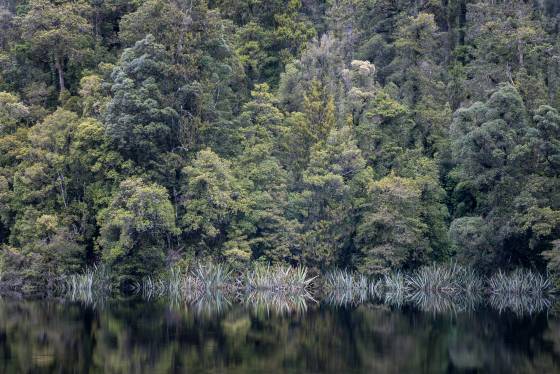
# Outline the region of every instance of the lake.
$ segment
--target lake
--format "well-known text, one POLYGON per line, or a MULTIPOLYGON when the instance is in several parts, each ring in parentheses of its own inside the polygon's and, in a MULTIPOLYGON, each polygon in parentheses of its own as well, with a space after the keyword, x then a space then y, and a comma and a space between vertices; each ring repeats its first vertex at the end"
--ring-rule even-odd
POLYGON ((19 300, 4 298, 0 300, 0 373, 272 373, 277 372, 304 373, 549 373, 560 372, 560 320, 549 310, 530 315, 521 315, 480 305, 475 310, 440 312, 422 311, 410 304, 399 307, 370 302, 344 306, 308 301, 306 307, 291 312, 226 302, 215 305, 187 305, 162 299, 147 301, 140 297, 122 297, 91 304, 58 299, 48 300, 19 300))

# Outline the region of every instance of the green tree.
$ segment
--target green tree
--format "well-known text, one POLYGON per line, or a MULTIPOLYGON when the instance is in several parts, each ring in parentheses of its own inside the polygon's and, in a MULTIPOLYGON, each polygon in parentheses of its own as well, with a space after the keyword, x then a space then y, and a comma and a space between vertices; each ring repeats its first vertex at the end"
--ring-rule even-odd
POLYGON ((3 281, 18 292, 28 292, 39 293, 55 287, 60 281, 63 275, 79 271, 85 262, 85 248, 79 244, 77 236, 72 228, 64 225, 60 216, 53 214, 43 214, 32 208, 27 208, 13 227, 9 245, 4 245, 1 250, 3 281))
POLYGON ((547 192, 556 187, 557 168, 553 166, 555 157, 548 157, 556 137, 556 110, 543 106, 536 117, 534 126, 528 117, 522 98, 512 86, 503 86, 491 96, 486 103, 475 103, 471 107, 457 111, 451 130, 453 152, 457 165, 451 176, 455 180, 456 216, 479 216, 493 229, 489 231, 496 242, 491 263, 515 264, 521 262, 538 262, 538 254, 558 230, 558 206, 553 193, 547 192))
POLYGON ((353 60, 345 74, 348 81, 347 93, 344 102, 344 109, 352 122, 356 132, 356 137, 360 148, 369 164, 377 174, 383 176, 390 172, 399 157, 404 153, 407 148, 412 146, 412 132, 414 125, 409 108, 399 102, 390 95, 391 87, 381 88, 375 80, 376 67, 367 61, 353 60))
POLYGON ((447 93, 445 71, 442 65, 444 59, 442 42, 433 14, 423 12, 415 16, 403 21, 398 30, 397 37, 394 44, 396 55, 391 63, 394 73, 387 78, 399 86, 399 97, 413 109, 415 126, 412 133, 416 143, 428 153, 433 154, 448 148, 445 139, 448 125, 451 120, 452 113, 447 93))
POLYGON ((163 153, 172 151, 176 147, 181 145, 179 141, 179 120, 177 111, 173 107, 170 97, 173 87, 169 82, 173 80, 173 76, 167 55, 162 45, 155 43, 153 36, 149 35, 144 39, 139 41, 131 48, 124 51, 111 76, 112 80, 112 98, 108 105, 105 120, 107 134, 115 148, 120 151, 124 158, 129 159, 143 167, 149 167, 149 163, 157 163, 163 153))
POLYGON ((152 35, 156 43, 162 45, 167 52, 173 78, 166 77, 167 93, 163 92, 166 97, 167 105, 177 110, 180 145, 183 151, 197 151, 205 147, 211 147, 222 156, 233 156, 239 149, 238 129, 235 124, 233 116, 235 109, 240 107, 246 93, 242 92, 244 85, 243 67, 234 49, 234 32, 233 25, 222 18, 219 11, 208 9, 206 0, 183 2, 155 0, 144 2, 133 12, 125 16, 121 23, 121 35, 126 44, 130 46, 147 35, 152 35), (241 95, 233 94, 235 88, 241 95))
POLYGON ((137 281, 146 276, 153 275, 162 270, 166 262, 166 255, 172 245, 173 238, 180 233, 175 224, 175 212, 168 195, 166 189, 154 183, 147 183, 138 178, 130 178, 121 182, 108 207, 99 212, 98 218, 100 229, 98 243, 102 251, 102 259, 111 269, 118 283, 137 281))
POLYGON ((269 84, 257 84, 251 92, 251 100, 244 105, 239 116, 239 120, 245 139, 261 140, 270 143, 274 146, 273 153, 277 158, 284 158, 289 151, 287 148, 288 129, 284 122, 284 115, 277 107, 275 98, 270 92, 269 84))
POLYGON ((295 219, 288 219, 287 212, 289 203, 288 198, 288 173, 282 166, 279 159, 284 157, 291 151, 284 147, 287 129, 283 124, 283 114, 274 107, 272 97, 268 92, 268 86, 264 84, 256 87, 252 94, 253 100, 246 104, 240 118, 245 137, 243 143, 243 151, 234 164, 238 180, 244 184, 243 189, 246 193, 245 202, 247 208, 233 226, 238 236, 243 235, 251 249, 252 257, 265 259, 269 262, 278 263, 293 262, 297 251, 298 223, 295 219))
POLYGON ((80 88, 78 92, 82 100, 81 104, 82 114, 83 116, 101 119, 109 100, 108 94, 104 88, 103 83, 103 79, 100 75, 92 74, 83 77, 80 81, 80 88))
POLYGON ((554 63, 549 59, 547 51, 555 49, 552 42, 546 34, 533 11, 532 4, 520 1, 506 3, 502 2, 492 3, 480 2, 469 6, 467 41, 469 61, 466 65, 468 78, 464 80, 465 93, 479 100, 485 98, 487 92, 494 90, 497 84, 502 83, 515 84, 529 109, 534 110, 540 105, 547 102, 549 91, 546 86, 546 80, 554 84, 556 79, 547 72, 549 66, 554 63))
POLYGON ((187 250, 190 255, 203 256, 211 256, 218 259, 223 258, 224 254, 223 244, 228 241, 228 232, 232 223, 244 207, 242 203, 242 192, 237 180, 232 172, 232 167, 230 162, 221 158, 209 148, 198 152, 196 157, 191 164, 183 169, 183 183, 181 193, 181 212, 180 221, 188 246, 187 250))
POLYGON ((307 18, 304 12, 303 2, 299 0, 246 1, 218 0, 217 4, 227 17, 233 20, 239 27, 236 34, 237 38, 237 51, 245 68, 246 73, 252 83, 266 82, 274 86, 277 84, 279 75, 285 65, 301 53, 307 41, 317 34, 314 28, 307 18))
POLYGON ((74 113, 63 109, 59 109, 31 128, 28 133, 28 144, 25 151, 26 157, 24 161, 18 164, 17 169, 14 175, 13 188, 18 200, 17 207, 32 203, 35 207, 52 208, 68 208, 73 194, 68 190, 72 188, 72 175, 69 156, 73 134, 79 122, 78 116, 74 113))
MULTIPOLYGON (((59 109, 25 132, 26 138, 20 143, 12 142, 13 151, 22 156, 20 161, 11 166, 11 176, 8 192, 10 210, 3 215, 9 220, 14 220, 14 226, 25 217, 25 212, 31 207, 43 214, 57 213, 60 226, 71 228, 72 238, 81 244, 92 243, 97 232, 95 217, 99 209, 107 205, 111 186, 120 179, 119 173, 122 161, 119 155, 109 150, 102 125, 93 119, 81 121, 75 113, 59 109)), ((81 254, 89 260, 93 259, 90 245, 87 253, 81 254)), ((13 240, 19 240, 16 233, 12 233, 13 240)))
POLYGON ((334 98, 329 94, 319 81, 313 79, 309 91, 303 95, 303 109, 302 113, 294 112, 286 119, 286 124, 288 128, 288 133, 286 137, 286 142, 291 154, 287 156, 288 160, 288 164, 296 181, 301 181, 301 174, 310 161, 310 157, 313 146, 319 142, 325 141, 336 123, 334 98))
POLYGON ((421 189, 418 182, 413 179, 390 175, 370 184, 368 192, 369 200, 362 218, 357 226, 355 240, 358 251, 355 262, 359 271, 371 275, 378 275, 386 273, 390 270, 412 268, 426 262, 431 251, 426 235, 430 228, 422 221, 421 198, 421 189))
POLYGON ((24 125, 29 120, 30 114, 29 108, 16 96, 7 92, 0 92, 0 136, 4 135, 13 134, 19 126, 24 125))
POLYGON ((366 197, 367 186, 371 179, 371 170, 368 169, 354 138, 353 130, 347 125, 339 129, 333 129, 327 139, 313 147, 309 164, 303 175, 303 190, 298 199, 298 205, 301 213, 303 225, 303 238, 302 257, 309 266, 321 269, 325 269, 337 265, 347 265, 353 252, 352 239, 356 227, 356 218, 359 207, 363 204, 366 197))
POLYGON ((57 73, 59 91, 63 91, 67 88, 65 81, 65 60, 78 62, 84 58, 92 44, 91 34, 92 26, 87 17, 90 10, 89 4, 84 2, 63 2, 57 3, 46 0, 32 0, 29 5, 29 10, 21 19, 22 35, 40 55, 47 55, 57 73))

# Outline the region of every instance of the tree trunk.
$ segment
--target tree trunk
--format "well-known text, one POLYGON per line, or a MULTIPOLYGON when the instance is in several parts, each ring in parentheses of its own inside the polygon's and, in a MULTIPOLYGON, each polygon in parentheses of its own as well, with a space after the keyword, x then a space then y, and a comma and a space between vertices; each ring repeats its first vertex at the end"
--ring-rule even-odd
POLYGON ((63 72, 62 59, 58 54, 56 57, 55 55, 55 69, 57 70, 60 92, 64 91, 65 89, 65 85, 63 72))
POLYGON ((100 28, 100 24, 101 22, 100 17, 100 13, 99 8, 100 7, 96 6, 95 9, 94 26, 95 40, 99 42, 101 42, 100 34, 101 36, 100 28))
POLYGON ((523 43, 522 41, 518 41, 517 43, 518 59, 519 66, 522 68, 524 67, 524 52, 523 43))

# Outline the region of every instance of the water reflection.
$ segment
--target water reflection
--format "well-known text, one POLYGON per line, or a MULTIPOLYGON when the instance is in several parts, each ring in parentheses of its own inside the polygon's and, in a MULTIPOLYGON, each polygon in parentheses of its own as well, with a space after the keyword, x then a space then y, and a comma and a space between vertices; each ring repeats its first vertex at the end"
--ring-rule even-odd
POLYGON ((510 311, 521 317, 524 316, 530 316, 537 313, 545 312, 552 306, 553 300, 550 298, 539 295, 508 295, 492 294, 489 298, 489 304, 496 310, 501 313, 501 312, 510 311))
MULTIPOLYGON (((281 293, 268 290, 256 290, 245 292, 224 292, 218 289, 194 293, 177 293, 161 292, 157 293, 140 291, 135 295, 146 302, 162 300, 175 308, 185 308, 210 318, 226 311, 234 304, 240 304, 255 311, 285 315, 296 313, 306 313, 309 303, 318 303, 317 299, 326 304, 338 307, 353 307, 366 303, 381 303, 394 308, 413 307, 421 311, 436 314, 455 314, 468 311, 473 312, 478 308, 487 306, 500 313, 510 312, 522 317, 547 312, 557 299, 551 294, 493 294, 485 295, 471 292, 453 293, 420 290, 392 289, 381 291, 372 286, 368 288, 333 289, 314 295, 306 290, 299 293, 281 293)), ((65 295, 64 300, 71 302, 78 302, 87 307, 96 308, 103 308, 110 297, 107 293, 73 293, 65 295)))
POLYGON ((278 293, 270 291, 253 291, 246 294, 238 296, 240 300, 245 307, 252 310, 257 313, 274 314, 280 315, 301 314, 307 311, 309 303, 317 303, 317 301, 307 292, 296 294, 290 294, 278 293))
POLYGON ((364 303, 369 300, 371 295, 368 288, 356 288, 350 290, 332 289, 327 291, 324 298, 325 302, 337 306, 355 306, 364 303))
POLYGON ((263 313, 262 309, 247 308, 239 304, 231 304, 210 314, 182 304, 171 305, 166 299, 147 301, 134 298, 107 301, 104 308, 90 308, 78 303, 62 303, 58 301, 32 301, 0 300, 0 373, 54 373, 65 372, 98 373, 237 372, 318 372, 441 373, 472 371, 541 373, 558 372, 560 368, 560 319, 541 313, 529 318, 517 316, 507 311, 501 313, 485 308, 478 308, 476 312, 451 315, 436 315, 405 306, 399 309, 368 303, 353 307, 308 303, 305 312, 289 314, 263 313))

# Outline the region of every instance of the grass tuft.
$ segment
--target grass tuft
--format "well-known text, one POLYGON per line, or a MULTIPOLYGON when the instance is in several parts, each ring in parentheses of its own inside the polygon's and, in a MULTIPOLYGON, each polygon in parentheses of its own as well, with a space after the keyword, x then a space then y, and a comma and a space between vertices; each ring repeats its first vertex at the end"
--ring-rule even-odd
POLYGON ((352 304, 364 303, 369 297, 368 293, 372 287, 366 275, 353 273, 346 270, 335 269, 325 275, 324 286, 327 298, 329 302, 337 305, 352 304))
POLYGON ((303 267, 277 266, 257 266, 245 274, 240 281, 246 292, 257 291, 265 291, 280 294, 300 294, 308 292, 315 278, 309 276, 307 268, 303 267))
POLYGON ((102 266, 93 266, 93 267, 85 269, 84 272, 70 275, 64 278, 61 284, 62 292, 69 296, 71 300, 80 301, 90 304, 95 304, 96 300, 101 299, 111 293, 112 289, 112 283, 110 273, 106 267, 102 266))
POLYGON ((553 286, 553 282, 547 276, 524 269, 518 269, 510 273, 506 273, 499 271, 487 280, 487 288, 489 293, 495 295, 527 295, 536 296, 545 294, 552 290, 553 286))
POLYGON ((405 277, 406 289, 416 292, 431 293, 437 293, 451 295, 462 293, 473 293, 480 292, 483 287, 483 283, 480 277, 471 269, 463 267, 454 263, 447 265, 434 265, 423 267, 419 269, 411 275, 405 277))

